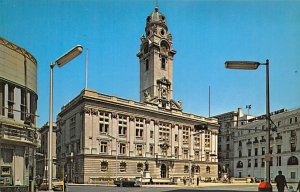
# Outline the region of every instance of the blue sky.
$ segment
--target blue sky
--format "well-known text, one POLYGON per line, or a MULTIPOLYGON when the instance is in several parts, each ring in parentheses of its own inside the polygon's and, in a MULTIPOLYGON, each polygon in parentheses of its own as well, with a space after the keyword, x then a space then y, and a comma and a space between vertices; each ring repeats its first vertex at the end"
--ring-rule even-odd
MULTIPOLYGON (((159 0, 159 9, 166 17, 169 30, 173 36, 173 45, 177 53, 174 58, 173 85, 174 100, 182 100, 184 111, 208 117, 208 87, 211 86, 211 116, 235 110, 241 106, 246 113, 245 105, 252 104, 251 114, 260 115, 265 113, 265 66, 260 66, 257 71, 234 70, 226 70, 223 63, 227 60, 252 60, 263 62, 270 58, 270 85, 271 111, 283 108, 291 109, 300 106, 300 1, 277 1, 227 0, 223 1, 193 0, 159 0)), ((154 10, 156 0, 25 0, 0 0, 0 36, 28 50, 38 60, 38 126, 42 125, 48 120, 49 112, 49 64, 76 45, 81 44, 85 49, 89 48, 89 74, 88 87, 94 89, 99 92, 128 99, 139 100, 139 61, 135 54, 139 52, 140 38, 144 31, 147 16, 154 10)), ((63 67, 54 69, 54 115, 58 113, 61 107, 77 95, 85 86, 85 55, 84 53, 63 67)))

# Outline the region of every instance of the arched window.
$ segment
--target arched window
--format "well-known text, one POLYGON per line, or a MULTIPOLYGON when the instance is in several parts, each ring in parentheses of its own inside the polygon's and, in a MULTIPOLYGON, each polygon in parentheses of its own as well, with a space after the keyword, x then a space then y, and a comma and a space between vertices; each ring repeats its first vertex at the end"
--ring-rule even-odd
POLYGON ((206 166, 206 173, 210 173, 210 167, 208 166, 206 166))
POLYGON ((240 160, 237 164, 237 168, 243 168, 243 164, 240 160))
POLYGON ((288 159, 287 164, 288 165, 298 165, 298 161, 297 157, 293 156, 292 156, 288 159))

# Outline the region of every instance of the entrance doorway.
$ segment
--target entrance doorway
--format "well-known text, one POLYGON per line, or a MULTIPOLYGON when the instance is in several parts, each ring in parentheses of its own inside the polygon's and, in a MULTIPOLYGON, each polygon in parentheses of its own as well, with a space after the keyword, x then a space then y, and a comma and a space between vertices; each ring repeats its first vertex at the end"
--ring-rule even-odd
POLYGON ((167 178, 167 168, 165 164, 162 164, 161 167, 161 178, 167 178))

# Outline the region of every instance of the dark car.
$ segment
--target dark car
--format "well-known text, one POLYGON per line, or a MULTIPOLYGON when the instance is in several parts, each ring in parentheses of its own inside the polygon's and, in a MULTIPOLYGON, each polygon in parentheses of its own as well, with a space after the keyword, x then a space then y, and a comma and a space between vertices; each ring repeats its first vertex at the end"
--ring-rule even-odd
POLYGON ((119 178, 121 179, 114 180, 114 184, 119 187, 140 187, 141 184, 139 183, 141 182, 135 179, 119 178))

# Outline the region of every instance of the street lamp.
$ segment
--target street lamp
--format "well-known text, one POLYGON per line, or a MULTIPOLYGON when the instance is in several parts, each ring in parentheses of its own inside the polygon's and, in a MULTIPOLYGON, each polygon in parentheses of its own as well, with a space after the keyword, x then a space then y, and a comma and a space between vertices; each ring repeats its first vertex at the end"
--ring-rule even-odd
POLYGON ((266 120, 267 130, 266 141, 267 139, 266 154, 265 158, 266 164, 266 181, 269 182, 270 182, 270 162, 271 158, 270 151, 270 130, 271 132, 270 125, 270 105, 269 86, 269 61, 267 58, 266 63, 262 63, 254 61, 226 61, 225 64, 225 68, 232 69, 254 70, 255 70, 261 65, 265 65, 266 67, 266 120))
POLYGON ((59 58, 53 63, 52 61, 50 64, 50 85, 49 106, 49 133, 48 152, 49 156, 48 154, 49 161, 48 159, 49 165, 48 164, 49 169, 49 178, 48 189, 51 190, 52 190, 52 144, 53 121, 53 69, 56 64, 59 67, 61 67, 76 57, 82 52, 83 48, 81 45, 78 45, 72 49, 59 58))

